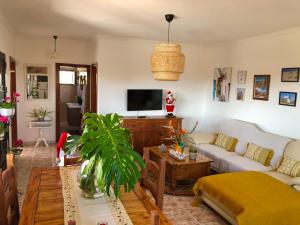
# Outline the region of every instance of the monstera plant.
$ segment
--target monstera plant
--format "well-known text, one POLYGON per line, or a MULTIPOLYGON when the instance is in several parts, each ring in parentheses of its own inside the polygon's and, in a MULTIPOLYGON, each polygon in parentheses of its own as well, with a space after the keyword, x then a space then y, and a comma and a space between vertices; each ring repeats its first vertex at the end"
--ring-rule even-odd
POLYGON ((97 194, 105 192, 110 196, 110 187, 113 186, 114 193, 117 198, 120 196, 120 186, 124 186, 125 191, 131 191, 135 186, 141 175, 141 171, 144 167, 144 163, 141 157, 133 148, 130 142, 130 131, 120 125, 122 121, 120 116, 116 114, 99 115, 95 113, 86 113, 84 116, 84 128, 82 136, 69 136, 65 145, 65 151, 68 153, 72 153, 78 149, 84 162, 81 168, 79 176, 79 185, 87 197, 97 197, 97 194))

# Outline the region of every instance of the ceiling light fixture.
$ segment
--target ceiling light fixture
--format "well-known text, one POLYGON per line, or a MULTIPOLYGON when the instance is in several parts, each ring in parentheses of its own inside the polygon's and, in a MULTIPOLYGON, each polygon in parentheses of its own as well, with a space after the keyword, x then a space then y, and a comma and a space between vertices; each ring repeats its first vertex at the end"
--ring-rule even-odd
POLYGON ((56 44, 58 36, 53 36, 54 42, 54 51, 51 52, 51 58, 55 58, 54 59, 58 58, 58 52, 57 54, 56 44))
POLYGON ((185 56, 181 52, 181 46, 176 43, 170 43, 169 37, 170 29, 170 24, 175 16, 172 14, 165 14, 165 18, 168 23, 168 43, 160 43, 156 45, 153 53, 151 59, 151 70, 153 74, 153 78, 156 80, 165 81, 175 81, 179 80, 179 75, 184 72, 185 56))

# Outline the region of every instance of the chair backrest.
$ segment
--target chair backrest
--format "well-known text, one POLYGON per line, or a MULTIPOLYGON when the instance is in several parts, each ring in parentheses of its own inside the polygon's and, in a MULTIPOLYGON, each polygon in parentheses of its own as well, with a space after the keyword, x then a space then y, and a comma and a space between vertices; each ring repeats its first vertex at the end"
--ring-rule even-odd
POLYGON ((72 166, 81 165, 82 163, 82 158, 80 156, 72 157, 67 157, 65 154, 64 159, 64 166, 72 166))
POLYGON ((6 155, 7 167, 13 167, 14 165, 14 157, 13 159, 14 155, 10 153, 9 153, 6 155))
POLYGON ((69 220, 68 223, 68 225, 76 225, 76 221, 74 220, 69 220))
POLYGON ((0 178, 0 217, 1 225, 18 225, 20 213, 19 215, 19 207, 18 202, 17 189, 15 179, 14 167, 8 166, 8 168, 1 173, 0 178))
POLYGON ((160 216, 158 211, 157 210, 153 210, 149 213, 151 213, 150 216, 151 225, 159 225, 160 223, 160 216))
POLYGON ((163 208, 163 197, 165 185, 165 176, 166 164, 166 160, 164 157, 160 158, 160 162, 159 165, 155 162, 151 160, 150 159, 150 153, 148 149, 144 149, 144 158, 146 167, 143 172, 142 175, 142 182, 143 186, 151 192, 156 201, 156 205, 161 209, 163 208))

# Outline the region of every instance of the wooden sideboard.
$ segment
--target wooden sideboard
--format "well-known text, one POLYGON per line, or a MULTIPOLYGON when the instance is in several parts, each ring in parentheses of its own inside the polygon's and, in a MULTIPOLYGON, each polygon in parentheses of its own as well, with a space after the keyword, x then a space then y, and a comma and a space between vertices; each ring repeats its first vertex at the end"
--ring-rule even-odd
POLYGON ((183 118, 178 117, 172 118, 167 118, 163 116, 159 116, 155 117, 148 117, 144 118, 132 117, 123 117, 123 126, 128 129, 129 129, 132 135, 132 140, 134 148, 141 156, 143 153, 143 147, 155 146, 159 145, 163 143, 167 144, 171 144, 170 141, 164 140, 164 137, 168 137, 167 129, 162 126, 172 126, 176 129, 181 128, 183 118))

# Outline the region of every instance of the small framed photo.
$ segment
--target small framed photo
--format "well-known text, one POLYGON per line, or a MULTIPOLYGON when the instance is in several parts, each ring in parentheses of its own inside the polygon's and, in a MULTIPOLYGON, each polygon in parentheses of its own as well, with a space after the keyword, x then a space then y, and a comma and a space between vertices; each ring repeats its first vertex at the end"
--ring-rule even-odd
POLYGON ((237 80, 238 84, 245 84, 246 83, 246 79, 247 71, 245 70, 240 70, 236 73, 238 74, 238 79, 237 80))
POLYGON ((279 95, 279 105, 291 106, 295 107, 296 106, 297 98, 297 93, 295 92, 280 92, 279 95))
POLYGON ((270 75, 255 75, 254 77, 253 94, 253 99, 258 100, 262 100, 267 101, 269 97, 270 78, 270 75))
POLYGON ((297 67, 293 68, 282 68, 282 72, 281 81, 284 82, 299 82, 299 68, 295 68, 297 67))
POLYGON ((237 88, 237 98, 236 96, 237 100, 244 101, 245 97, 245 88, 237 88))

